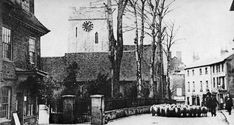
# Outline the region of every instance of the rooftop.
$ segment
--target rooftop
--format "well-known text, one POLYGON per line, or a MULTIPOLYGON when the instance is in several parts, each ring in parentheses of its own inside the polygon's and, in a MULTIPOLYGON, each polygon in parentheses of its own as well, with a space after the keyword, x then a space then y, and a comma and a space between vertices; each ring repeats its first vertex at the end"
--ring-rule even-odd
POLYGON ((234 55, 233 53, 227 53, 227 54, 217 57, 210 58, 201 60, 198 60, 187 66, 186 67, 185 69, 187 69, 199 67, 207 66, 218 63, 225 61, 227 58, 233 55, 234 55))

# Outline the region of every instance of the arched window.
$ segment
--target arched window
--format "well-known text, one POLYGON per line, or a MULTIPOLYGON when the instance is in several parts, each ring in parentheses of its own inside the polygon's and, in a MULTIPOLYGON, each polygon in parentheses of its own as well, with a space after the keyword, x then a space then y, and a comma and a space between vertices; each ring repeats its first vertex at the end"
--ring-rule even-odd
POLYGON ((95 35, 95 44, 98 44, 98 32, 96 32, 95 35))

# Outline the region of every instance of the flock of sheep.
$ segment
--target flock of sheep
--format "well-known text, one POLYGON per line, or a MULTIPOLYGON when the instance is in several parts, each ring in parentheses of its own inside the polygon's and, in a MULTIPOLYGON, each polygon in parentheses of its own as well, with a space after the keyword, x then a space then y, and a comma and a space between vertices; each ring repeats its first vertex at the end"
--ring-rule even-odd
POLYGON ((150 107, 150 111, 152 115, 153 116, 157 115, 158 116, 175 117, 196 117, 207 116, 208 109, 206 108, 208 107, 202 106, 191 105, 179 104, 157 104, 159 105, 154 105, 150 107))

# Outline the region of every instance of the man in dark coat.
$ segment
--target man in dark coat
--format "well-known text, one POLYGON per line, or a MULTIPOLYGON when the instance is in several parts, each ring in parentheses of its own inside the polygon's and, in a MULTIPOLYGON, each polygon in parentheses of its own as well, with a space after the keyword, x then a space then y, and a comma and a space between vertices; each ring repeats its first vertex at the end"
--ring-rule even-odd
POLYGON ((211 111, 211 106, 210 108, 211 102, 211 93, 209 92, 209 88, 207 91, 205 102, 205 104, 208 109, 208 111, 211 111))
POLYGON ((233 105, 233 101, 229 94, 228 93, 226 100, 226 108, 229 113, 230 116, 231 114, 232 107, 233 105))
POLYGON ((216 116, 216 108, 218 104, 218 102, 215 95, 212 95, 210 101, 210 106, 211 114, 212 116, 216 116))

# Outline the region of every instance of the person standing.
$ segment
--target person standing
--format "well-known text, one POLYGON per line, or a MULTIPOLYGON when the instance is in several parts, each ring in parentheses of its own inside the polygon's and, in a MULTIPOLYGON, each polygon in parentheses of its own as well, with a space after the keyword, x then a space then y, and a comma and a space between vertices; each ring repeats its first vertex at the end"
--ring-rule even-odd
POLYGON ((211 111, 211 94, 208 88, 205 101, 205 104, 208 109, 208 111, 211 111))
POLYGON ((210 106, 211 114, 212 116, 216 116, 216 108, 218 104, 218 102, 216 98, 216 95, 215 94, 211 96, 210 102, 210 106))
POLYGON ((233 105, 233 101, 229 94, 228 93, 226 100, 226 109, 229 113, 230 116, 231 114, 232 107, 233 105))

